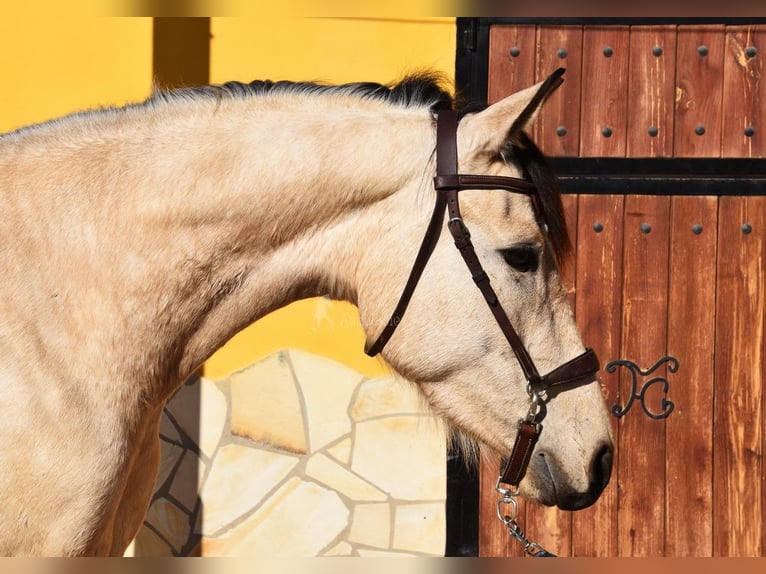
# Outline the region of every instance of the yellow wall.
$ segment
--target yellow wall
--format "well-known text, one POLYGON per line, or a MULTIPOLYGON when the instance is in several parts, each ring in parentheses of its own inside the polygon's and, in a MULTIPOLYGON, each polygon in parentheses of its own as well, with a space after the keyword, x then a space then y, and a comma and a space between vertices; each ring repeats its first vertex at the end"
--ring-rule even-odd
MULTIPOLYGON (((453 79, 455 51, 455 20, 450 18, 391 19, 359 18, 273 18, 212 18, 211 81, 266 79, 308 80, 333 82, 364 81, 390 82, 409 72, 424 68, 436 69, 453 79)), ((217 380, 281 348, 297 348, 334 359, 370 376, 378 376, 386 371, 380 359, 369 359, 363 352, 364 338, 355 308, 348 304, 333 302, 325 306, 314 299, 295 303, 266 317, 231 340, 204 367, 204 375, 217 380), (320 321, 324 310, 329 315, 320 321)), ((396 291, 402 286, 392 286, 396 291)))
POLYGON ((124 18, 70 17, 48 18, 14 17, 11 7, 5 7, 0 26, 0 133, 25 125, 53 118, 76 110, 103 105, 117 105, 146 98, 152 91, 152 18, 124 18))
MULTIPOLYGON (((211 17, 211 81, 266 79, 306 80, 332 82, 363 81, 391 82, 417 69, 433 68, 453 78, 455 49, 455 22, 453 18, 359 18, 283 17, 273 15, 243 18, 211 17)), ((0 132, 90 107, 121 104, 146 98, 152 89, 152 18, 73 17, 31 18, 29 7, 19 6, 16 16, 7 10, 0 20, 0 79, 0 132)), ((354 307, 341 302, 301 301, 268 316, 233 339, 203 366, 204 375, 217 380, 282 348, 296 348, 335 359, 371 377, 386 372, 380 359, 370 359, 363 354, 364 339, 354 307)))

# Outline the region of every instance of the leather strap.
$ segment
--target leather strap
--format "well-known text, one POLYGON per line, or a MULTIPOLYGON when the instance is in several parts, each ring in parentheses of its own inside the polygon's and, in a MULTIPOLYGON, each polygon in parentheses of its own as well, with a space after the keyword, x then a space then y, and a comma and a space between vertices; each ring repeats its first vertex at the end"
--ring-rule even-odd
POLYGON ((535 185, 523 179, 505 176, 472 175, 452 173, 454 174, 443 174, 437 175, 434 179, 435 189, 438 191, 470 189, 481 190, 503 190, 533 196, 537 193, 535 185))
POLYGON ((388 342, 401 321, 426 265, 432 254, 438 242, 443 225, 446 199, 442 194, 437 194, 437 198, 433 213, 412 268, 399 300, 390 318, 376 340, 371 344, 366 344, 365 353, 372 357, 380 353, 388 342))
POLYGON ((539 425, 526 420, 521 420, 519 425, 511 456, 505 463, 501 473, 500 482, 517 488, 523 478, 529 463, 539 435, 539 425))

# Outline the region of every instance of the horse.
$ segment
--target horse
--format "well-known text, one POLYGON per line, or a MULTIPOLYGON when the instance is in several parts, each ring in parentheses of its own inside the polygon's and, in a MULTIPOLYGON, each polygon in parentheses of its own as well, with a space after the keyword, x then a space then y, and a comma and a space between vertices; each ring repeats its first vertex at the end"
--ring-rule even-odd
POLYGON ((530 360, 545 373, 584 352, 559 271, 569 245, 560 197, 552 175, 526 132, 551 88, 540 83, 481 109, 460 106, 443 79, 432 73, 417 73, 391 84, 359 83, 337 85, 262 81, 160 90, 141 103, 79 112, 0 135, 0 468, 0 554, 60 556, 121 555, 139 529, 148 506, 159 463, 158 425, 164 403, 227 339, 265 314, 301 298, 320 296, 355 303, 369 342, 392 324, 381 355, 393 371, 415 384, 433 410, 486 451, 509 457, 521 420, 543 428, 536 443, 528 443, 520 495, 547 505, 576 510, 594 503, 609 481, 613 447, 608 411, 593 368, 564 394, 532 391, 516 348, 510 347, 446 235, 432 212, 437 122, 440 111, 454 111, 454 161, 476 181, 531 180, 534 192, 514 193, 488 185, 462 186, 462 220, 471 230, 473 248, 530 360), (427 259, 407 297, 399 299, 428 220, 433 228, 427 259), (405 298, 406 315, 390 313, 405 298))

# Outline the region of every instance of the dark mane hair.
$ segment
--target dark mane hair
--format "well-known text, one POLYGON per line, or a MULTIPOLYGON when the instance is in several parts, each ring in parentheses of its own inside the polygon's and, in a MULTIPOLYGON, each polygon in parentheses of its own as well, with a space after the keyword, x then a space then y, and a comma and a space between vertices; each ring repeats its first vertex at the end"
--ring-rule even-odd
POLYGON ((514 136, 514 140, 510 145, 510 151, 517 160, 526 179, 530 180, 536 187, 539 215, 546 227, 545 231, 557 262, 561 265, 567 257, 571 255, 572 246, 567 227, 560 189, 558 182, 544 155, 527 134, 522 132, 514 136))
POLYGON ((454 101, 445 78, 437 72, 421 72, 404 77, 401 81, 391 84, 382 84, 371 82, 362 82, 333 85, 320 83, 283 81, 258 80, 247 83, 232 81, 217 85, 208 85, 170 90, 159 90, 146 103, 187 99, 208 98, 215 100, 230 98, 244 99, 272 94, 341 95, 357 96, 361 99, 372 99, 403 107, 425 107, 435 111, 439 109, 452 108, 454 101))

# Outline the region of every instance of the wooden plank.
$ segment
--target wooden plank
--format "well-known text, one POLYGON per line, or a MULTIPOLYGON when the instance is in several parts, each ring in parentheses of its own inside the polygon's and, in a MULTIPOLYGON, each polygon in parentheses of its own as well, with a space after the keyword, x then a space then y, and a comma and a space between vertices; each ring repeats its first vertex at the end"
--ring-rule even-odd
POLYGON ((708 25, 704 26, 680 26, 678 30, 676 77, 676 100, 674 142, 674 154, 679 157, 715 157, 720 155, 721 142, 724 44, 724 27, 720 25, 708 25))
POLYGON ((723 106, 723 120, 722 153, 723 157, 761 157, 766 155, 766 81, 764 74, 766 51, 766 25, 752 26, 732 26, 726 28, 725 45, 723 100, 727 105, 723 106))
MULTIPOLYGON (((499 473, 499 460, 481 460, 479 474, 480 499, 479 508, 479 557, 520 557, 524 555, 523 548, 518 542, 514 541, 496 515, 496 505, 499 495, 495 490, 495 486, 499 473)), ((524 499, 519 499, 519 516, 517 520, 523 529, 525 525, 524 520, 526 514, 525 509, 526 505, 524 499)))
MULTIPOLYGON (((666 354, 667 302, 670 198, 655 196, 627 196, 625 212, 622 356, 645 369, 650 367, 666 354)), ((618 477, 619 497, 619 555, 624 556, 664 556, 665 527, 665 422, 647 418, 636 403, 633 410, 621 419, 619 435, 620 465, 618 477)), ((621 377, 621 396, 623 405, 629 396, 629 374, 624 368, 621 377)), ((661 398, 654 395, 658 389, 654 388, 646 397, 647 405, 659 405, 661 398)), ((654 374, 663 377, 662 369, 654 374)))
POLYGON ((674 409, 667 420, 666 469, 667 514, 666 519, 666 556, 712 556, 712 526, 714 509, 712 499, 713 454, 712 445, 714 343, 715 339, 715 283, 718 217, 718 199, 714 197, 673 197, 672 202, 668 335, 668 353, 679 360, 679 372, 670 378, 668 398, 674 402, 674 409))
MULTIPOLYGON (((511 94, 535 84, 535 53, 536 30, 534 25, 495 25, 490 28, 488 95, 488 102, 493 103, 511 94)), ((524 556, 523 547, 511 538, 496 516, 496 503, 499 495, 495 492, 495 485, 499 472, 499 461, 482 460, 479 468, 480 492, 479 515, 479 555, 485 557, 503 557, 524 556)), ((525 501, 520 500, 518 521, 521 527, 525 529, 525 501)))
POLYGON ((576 308, 576 293, 575 289, 576 281, 577 249, 578 234, 579 196, 572 194, 563 194, 562 199, 566 220, 566 225, 572 244, 572 256, 567 259, 560 270, 561 275, 568 292, 570 305, 573 310, 576 308))
POLYGON ((713 551, 716 556, 758 556, 763 554, 763 430, 764 326, 766 302, 766 270, 764 266, 764 244, 766 221, 766 198, 721 197, 719 209, 719 232, 717 278, 715 389, 713 506, 716 511, 713 533, 713 551), (742 224, 751 225, 751 233, 743 233, 742 224))
POLYGON ((537 127, 535 138, 544 153, 551 156, 578 156, 580 139, 580 102, 582 63, 582 26, 539 26, 537 37, 536 80, 541 81, 560 66, 566 68, 564 82, 545 104, 536 123, 537 127))
POLYGON ((676 36, 674 26, 632 26, 630 37, 629 104, 627 151, 628 157, 668 157, 673 155, 673 116, 675 89, 676 36))
MULTIPOLYGON (((602 388, 608 407, 617 401, 617 375, 606 373, 602 367, 620 354, 623 262, 623 220, 624 196, 609 196, 581 195, 579 199, 577 230, 576 303, 575 312, 577 324, 585 344, 592 347, 600 358, 602 370, 600 376, 602 388)), ((617 557, 617 488, 620 454, 617 449, 610 484, 596 503, 589 508, 573 513, 572 518, 573 527, 572 556, 617 557)), ((613 431, 615 442, 618 438, 618 422, 613 417, 613 431)))
POLYGON ((629 41, 629 30, 627 26, 594 26, 585 28, 583 35, 583 48, 582 77, 586 80, 582 82, 581 113, 581 139, 580 152, 583 157, 604 156, 623 157, 626 151, 629 41))
POLYGON ((490 27, 489 51, 488 103, 493 103, 522 89, 532 86, 535 82, 535 47, 536 31, 534 25, 498 25, 490 27), (511 55, 512 49, 518 49, 518 55, 511 55))

